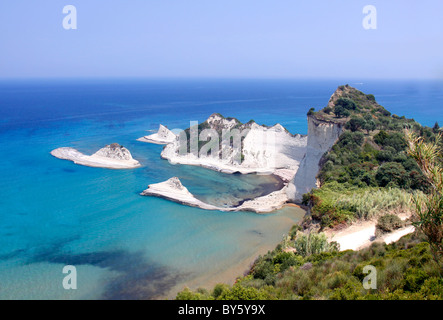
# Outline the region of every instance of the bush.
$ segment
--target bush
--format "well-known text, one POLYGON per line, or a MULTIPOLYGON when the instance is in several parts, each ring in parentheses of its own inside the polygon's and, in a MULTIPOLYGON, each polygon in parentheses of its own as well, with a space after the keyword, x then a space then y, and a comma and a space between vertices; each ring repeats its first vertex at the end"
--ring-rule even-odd
POLYGON ((265 300, 270 298, 270 296, 266 294, 264 290, 253 288, 255 287, 245 287, 238 283, 237 283, 230 289, 226 290, 222 291, 222 292, 218 298, 218 300, 265 300))
POLYGON ((408 176, 405 169, 402 164, 395 162, 388 162, 381 165, 377 171, 375 177, 377 181, 379 186, 384 187, 397 187, 402 186, 406 184, 408 179, 408 176))
POLYGON ((342 97, 338 99, 335 104, 335 107, 340 106, 344 108, 344 109, 351 110, 356 110, 357 106, 356 104, 353 100, 346 98, 345 98, 342 97))
POLYGON ((342 106, 340 105, 336 105, 334 109, 334 113, 336 116, 337 117, 348 117, 350 114, 350 112, 342 106))
POLYGON ((205 289, 198 289, 197 292, 193 292, 187 287, 177 294, 176 299, 177 300, 212 300, 212 297, 208 295, 206 291, 203 290, 205 289))
POLYGON ((406 272, 404 290, 414 292, 420 290, 421 287, 429 276, 422 270, 418 268, 409 268, 406 272))
POLYGON ((345 128, 350 130, 353 132, 357 131, 358 130, 364 126, 366 122, 365 121, 363 118, 359 117, 354 117, 354 116, 346 123, 345 128))
POLYGON ((385 214, 387 215, 380 216, 377 221, 376 228, 376 236, 380 236, 386 233, 388 233, 400 228, 404 226, 404 222, 396 215, 392 214, 385 214))
POLYGON ((339 250, 339 244, 335 243, 330 244, 327 239, 326 235, 323 233, 317 233, 311 232, 307 234, 302 234, 297 237, 295 241, 294 246, 297 250, 297 254, 299 254, 305 257, 314 254, 320 254, 318 253, 337 251, 339 250))
POLYGON ((220 283, 216 285, 215 285, 214 289, 213 287, 212 295, 214 298, 215 299, 219 298, 224 292, 229 290, 230 289, 228 285, 226 284, 220 283))
POLYGON ((328 114, 332 112, 332 108, 328 106, 323 109, 323 111, 327 114, 328 114))

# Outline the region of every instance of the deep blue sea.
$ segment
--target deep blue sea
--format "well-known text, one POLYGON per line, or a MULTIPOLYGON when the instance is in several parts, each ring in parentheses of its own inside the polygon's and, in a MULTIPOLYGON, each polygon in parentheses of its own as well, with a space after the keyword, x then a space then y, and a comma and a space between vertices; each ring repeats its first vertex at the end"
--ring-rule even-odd
POLYGON ((437 120, 443 126, 443 81, 405 81, 259 80, 89 80, 36 80, 0 80, 0 148, 2 156, 0 170, 0 299, 152 299, 167 296, 186 285, 193 287, 232 280, 243 272, 257 255, 273 248, 290 228, 303 217, 304 211, 294 207, 287 207, 271 214, 262 215, 246 212, 222 213, 183 206, 163 199, 138 195, 149 185, 177 176, 189 190, 201 199, 213 203, 222 204, 269 192, 277 183, 272 177, 252 175, 228 175, 197 167, 174 165, 160 158, 161 146, 139 142, 135 140, 157 129, 160 123, 171 128, 186 129, 193 120, 201 122, 215 112, 247 122, 252 119, 259 123, 269 125, 280 123, 293 133, 307 134, 306 112, 312 107, 322 108, 339 85, 348 83, 366 93, 374 94, 378 102, 394 114, 414 119, 424 125, 433 126, 437 120), (143 166, 132 170, 114 170, 85 167, 51 157, 50 151, 59 147, 73 147, 88 155, 113 141, 124 145, 143 166), (62 285, 64 265, 74 265, 77 270, 77 290, 65 290, 62 285))

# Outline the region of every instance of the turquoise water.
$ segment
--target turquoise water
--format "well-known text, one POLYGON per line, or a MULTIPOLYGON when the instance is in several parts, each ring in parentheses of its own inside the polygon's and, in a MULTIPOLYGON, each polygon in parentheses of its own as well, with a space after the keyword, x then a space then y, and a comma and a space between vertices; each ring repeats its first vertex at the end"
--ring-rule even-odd
MULTIPOLYGON (((293 207, 287 207, 273 214, 261 215, 246 212, 226 213, 201 210, 184 206, 162 199, 138 195, 149 185, 176 176, 200 199, 221 205, 264 193, 277 187, 278 181, 266 176, 246 175, 227 175, 196 167, 173 165, 159 158, 162 146, 143 143, 135 140, 162 123, 171 128, 186 128, 192 120, 204 121, 213 111, 235 117, 244 122, 251 119, 269 125, 279 122, 293 133, 307 133, 306 112, 310 107, 323 107, 337 86, 347 82, 324 81, 180 80, 93 80, 60 81, 34 80, 33 81, 0 82, 0 148, 2 155, 0 170, 0 299, 148 299, 166 295, 174 288, 190 283, 195 284, 201 274, 213 278, 239 263, 275 246, 292 225, 301 219, 303 212, 293 207), (91 153, 111 142, 117 142, 127 147, 144 166, 133 170, 113 170, 84 167, 52 157, 49 153, 52 149, 63 146, 73 147, 85 153, 91 153), (78 277, 78 290, 65 290, 62 286, 64 265, 76 265, 78 277)), ((373 93, 379 102, 393 113, 414 118, 423 124, 431 126, 438 120, 443 125, 443 92, 441 82, 409 82, 401 81, 390 83, 372 81, 361 84, 348 83, 368 93, 373 93)))

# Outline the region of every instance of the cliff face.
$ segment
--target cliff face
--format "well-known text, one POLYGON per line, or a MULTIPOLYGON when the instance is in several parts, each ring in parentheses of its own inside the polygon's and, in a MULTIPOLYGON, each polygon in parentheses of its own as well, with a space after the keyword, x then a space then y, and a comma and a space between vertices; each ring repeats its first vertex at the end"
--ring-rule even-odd
POLYGON ((230 173, 238 172, 243 173, 251 173, 255 172, 266 173, 271 173, 280 168, 296 171, 306 151, 307 138, 303 136, 290 134, 285 128, 278 124, 271 127, 261 126, 252 121, 244 124, 233 118, 225 118, 218 114, 213 114, 203 123, 186 130, 175 141, 166 145, 161 155, 164 159, 168 159, 172 163, 177 163, 202 166, 219 171, 230 173), (198 148, 197 152, 191 150, 193 146, 198 148))
POLYGON ((325 152, 329 151, 338 139, 343 131, 343 124, 319 120, 314 117, 316 116, 308 116, 308 134, 306 155, 302 160, 299 168, 294 178, 289 184, 287 188, 287 195, 289 199, 295 202, 301 202, 303 194, 308 192, 313 188, 317 187, 317 183, 316 176, 320 168, 319 165, 320 160, 325 152))

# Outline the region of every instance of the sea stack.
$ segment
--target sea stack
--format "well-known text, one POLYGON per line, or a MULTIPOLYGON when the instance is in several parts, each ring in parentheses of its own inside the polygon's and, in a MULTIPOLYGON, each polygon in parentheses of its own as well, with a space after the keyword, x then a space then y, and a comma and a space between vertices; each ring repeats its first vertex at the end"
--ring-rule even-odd
POLYGON ((138 141, 157 144, 166 144, 171 143, 176 140, 177 136, 165 126, 164 127, 161 123, 159 126, 158 132, 150 135, 139 138, 138 141))
POLYGON ((86 166, 116 169, 127 169, 141 167, 139 161, 133 159, 129 150, 117 143, 112 143, 99 150, 91 156, 86 155, 73 148, 67 147, 59 148, 51 151, 51 155, 60 159, 69 160, 77 164, 86 166))

